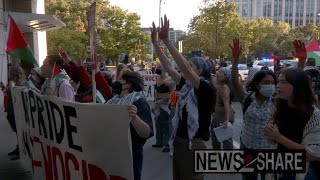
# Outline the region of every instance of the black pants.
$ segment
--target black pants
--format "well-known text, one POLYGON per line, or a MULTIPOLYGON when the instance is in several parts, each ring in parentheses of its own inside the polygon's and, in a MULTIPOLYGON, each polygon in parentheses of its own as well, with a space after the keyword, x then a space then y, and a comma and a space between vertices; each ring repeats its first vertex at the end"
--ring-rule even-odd
POLYGON ((14 114, 10 113, 9 114, 8 112, 6 117, 11 127, 14 132, 17 132, 15 119, 14 114))

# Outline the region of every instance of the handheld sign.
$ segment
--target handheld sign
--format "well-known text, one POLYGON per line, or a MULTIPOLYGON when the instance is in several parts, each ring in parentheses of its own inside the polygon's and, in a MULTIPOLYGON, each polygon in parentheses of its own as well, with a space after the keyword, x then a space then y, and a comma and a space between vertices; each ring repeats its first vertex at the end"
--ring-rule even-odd
POLYGON ((71 102, 54 96, 43 96, 23 87, 12 88, 13 101, 21 161, 25 163, 27 168, 31 171, 33 180, 47 180, 60 179, 77 180, 81 179, 86 180, 133 180, 132 152, 131 147, 131 138, 129 129, 130 121, 128 112, 126 106, 118 105, 95 104, 71 102))

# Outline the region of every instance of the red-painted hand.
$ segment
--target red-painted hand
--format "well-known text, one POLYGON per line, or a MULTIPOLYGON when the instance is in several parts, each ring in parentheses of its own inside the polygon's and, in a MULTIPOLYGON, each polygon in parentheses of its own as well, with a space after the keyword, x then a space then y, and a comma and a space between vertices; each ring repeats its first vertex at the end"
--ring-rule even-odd
POLYGON ((152 23, 151 34, 151 40, 153 44, 158 42, 158 32, 154 22, 152 23))
POLYGON ((233 47, 230 43, 229 45, 232 51, 232 55, 235 62, 236 60, 237 65, 238 63, 238 61, 242 50, 242 46, 240 44, 240 39, 238 38, 234 38, 233 41, 233 47))
POLYGON ((158 28, 159 38, 162 39, 167 39, 169 36, 169 25, 170 27, 169 18, 168 20, 165 14, 164 18, 164 22, 162 18, 161 19, 161 26, 162 27, 158 28))
POLYGON ((299 60, 300 61, 306 61, 307 57, 307 54, 305 45, 302 41, 298 40, 295 40, 293 43, 295 50, 295 58, 296 56, 299 60))

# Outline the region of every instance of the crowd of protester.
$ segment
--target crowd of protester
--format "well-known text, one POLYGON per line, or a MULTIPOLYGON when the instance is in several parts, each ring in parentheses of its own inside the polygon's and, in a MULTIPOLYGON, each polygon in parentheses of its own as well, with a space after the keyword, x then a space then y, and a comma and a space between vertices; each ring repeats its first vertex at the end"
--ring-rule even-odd
MULTIPOLYGON (((93 102, 91 72, 96 72, 95 79, 97 86, 97 93, 102 95, 97 103, 116 104, 126 105, 131 119, 130 128, 132 144, 133 165, 134 179, 139 180, 141 176, 143 160, 143 147, 147 140, 155 134, 155 143, 152 147, 161 148, 164 153, 171 153, 173 165, 173 180, 203 179, 205 175, 194 173, 193 168, 193 150, 198 149, 233 149, 233 138, 228 139, 222 142, 218 141, 213 129, 220 126, 227 128, 229 122, 234 123, 234 112, 231 103, 234 98, 238 99, 242 105, 243 121, 240 138, 240 149, 275 149, 282 151, 293 149, 306 150, 309 164, 305 179, 320 179, 320 158, 309 152, 310 147, 317 147, 320 152, 320 112, 318 108, 320 80, 320 74, 316 67, 315 59, 307 57, 305 46, 301 41, 294 41, 293 45, 296 51, 295 57, 299 59, 298 68, 276 68, 272 71, 264 68, 260 69, 250 67, 247 80, 243 83, 239 78, 238 66, 241 49, 240 39, 235 38, 230 46, 233 58, 231 68, 224 62, 216 69, 211 62, 201 57, 194 57, 188 60, 180 53, 169 39, 169 21, 165 16, 160 27, 156 27, 154 22, 151 31, 151 38, 154 49, 160 61, 151 65, 151 73, 159 75, 155 87, 156 94, 151 108, 144 95, 144 83, 140 75, 141 71, 146 71, 148 65, 141 63, 138 70, 134 72, 133 63, 129 63, 129 57, 125 53, 120 56, 115 75, 104 72, 104 65, 100 66, 94 71, 87 62, 81 65, 70 59, 65 51, 61 50, 54 55, 48 55, 43 62, 42 68, 16 65, 9 66, 9 86, 1 84, 1 88, 4 94, 4 105, 8 121, 13 131, 16 132, 15 120, 10 87, 17 86, 25 86, 40 94, 54 96, 70 101, 93 102), (174 59, 174 63, 167 57, 159 45, 159 40, 163 43, 174 59), (212 147, 207 147, 205 142, 211 138, 212 147), (153 120, 154 116, 155 126, 153 129, 153 120)), ((277 175, 279 179, 295 179, 298 175, 293 172, 288 172, 277 175)), ((241 177, 245 180, 257 179, 258 173, 243 173, 241 177)), ((8 155, 15 155, 14 159, 18 159, 19 152, 18 147, 8 155)), ((261 179, 266 179, 266 174, 260 174, 261 179)))

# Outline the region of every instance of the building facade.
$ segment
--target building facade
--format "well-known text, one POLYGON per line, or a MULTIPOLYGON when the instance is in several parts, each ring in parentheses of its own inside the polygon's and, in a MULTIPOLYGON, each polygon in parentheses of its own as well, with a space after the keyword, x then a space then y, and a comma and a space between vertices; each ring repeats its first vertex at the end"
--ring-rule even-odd
POLYGON ((311 23, 317 25, 320 21, 320 0, 230 0, 231 2, 235 2, 237 5, 237 12, 239 13, 241 18, 250 19, 256 19, 260 17, 265 17, 272 20, 274 22, 282 21, 286 22, 290 24, 292 28, 299 26, 303 26, 311 23))
POLYGON ((40 66, 47 54, 47 50, 46 31, 58 29, 66 25, 53 15, 45 14, 45 0, 0 0, 0 81, 6 84, 7 82, 7 65, 10 58, 5 51, 6 36, 6 32, 8 19, 8 15, 12 16, 29 45, 32 50, 37 61, 40 66))
POLYGON ((181 37, 186 35, 186 32, 180 30, 176 30, 170 29, 169 34, 169 38, 171 41, 176 43, 177 42, 178 42, 181 37))

